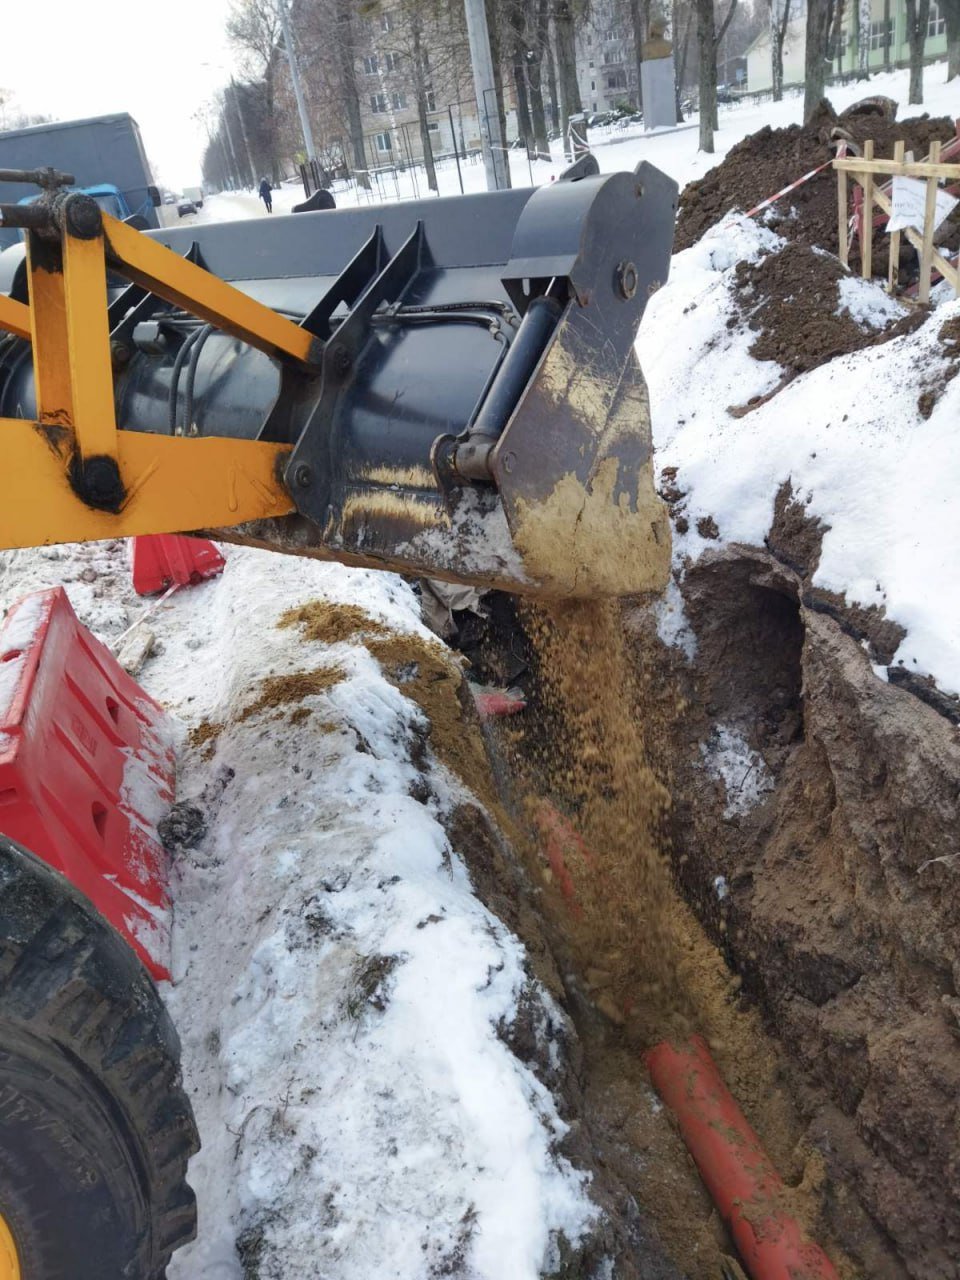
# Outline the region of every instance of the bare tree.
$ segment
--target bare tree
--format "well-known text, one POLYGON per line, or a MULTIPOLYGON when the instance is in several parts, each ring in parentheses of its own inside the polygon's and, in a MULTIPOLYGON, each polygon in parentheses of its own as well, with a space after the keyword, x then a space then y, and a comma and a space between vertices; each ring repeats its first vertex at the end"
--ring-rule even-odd
POLYGON ((938 5, 945 18, 947 45, 947 81, 960 76, 960 0, 938 0, 938 5))
POLYGON ((527 6, 520 0, 508 0, 503 9, 510 36, 510 61, 517 106, 518 130, 528 155, 536 150, 527 81, 527 52, 530 43, 526 29, 528 15, 527 6))
POLYGON ((577 4, 577 0, 555 0, 553 8, 553 19, 556 44, 556 60, 561 106, 561 134, 566 139, 570 116, 582 112, 582 107, 576 65, 576 35, 575 24, 578 17, 582 16, 582 11, 577 4))
POLYGON ((277 86, 278 48, 282 31, 275 0, 235 0, 228 19, 226 30, 229 40, 243 52, 245 62, 253 74, 251 78, 261 83, 264 102, 264 120, 269 140, 269 166, 274 183, 280 181, 280 158, 277 145, 277 86))
POLYGON ((826 75, 829 64, 829 44, 832 14, 832 0, 808 0, 806 27, 804 119, 807 123, 816 112, 824 96, 826 75))
MULTIPOLYGON (((791 0, 769 0, 772 85, 773 101, 781 101, 783 96, 783 50, 791 12, 791 0)), ((864 0, 868 5, 871 0, 864 0)))
POLYGON ((929 18, 930 0, 906 0, 906 27, 909 49, 909 79, 908 102, 912 104, 921 104, 923 100, 923 58, 929 18))
POLYGON ((352 164, 360 182, 365 188, 369 188, 370 182, 366 161, 356 68, 353 8, 349 0, 337 0, 336 12, 337 56, 341 95, 346 115, 352 154, 352 164))
POLYGON ((360 17, 379 16, 383 26, 378 35, 378 54, 369 58, 388 90, 382 95, 399 112, 405 110, 407 94, 413 97, 424 166, 429 188, 439 190, 429 117, 436 110, 438 100, 458 98, 460 69, 469 62, 463 6, 447 0, 361 0, 360 17))
MULTIPOLYGON (((714 83, 716 85, 717 75, 716 71, 718 54, 723 40, 738 8, 738 0, 730 0, 726 15, 723 19, 719 30, 715 33, 712 63, 714 83)), ((719 129, 717 99, 714 92, 712 113, 712 126, 714 130, 719 129)))
POLYGON ((527 74, 530 97, 530 107, 537 154, 549 160, 550 154, 542 82, 542 66, 544 57, 550 54, 548 0, 531 0, 535 5, 535 19, 533 25, 533 38, 527 54, 527 74))
POLYGON ((690 43, 690 36, 696 20, 695 10, 691 0, 672 0, 671 13, 671 28, 675 58, 675 93, 677 118, 679 122, 683 117, 682 103, 686 81, 690 43))
MULTIPOLYGON (((485 5, 493 71, 496 106, 499 122, 499 136, 506 142, 507 135, 506 122, 506 110, 503 69, 504 59, 503 53, 504 43, 504 33, 501 22, 504 6, 497 0, 485 0, 485 5)), ((503 181, 508 188, 511 184, 511 179, 509 163, 504 163, 502 167, 503 171, 503 181)))
POLYGON ((852 0, 852 8, 855 16, 858 59, 858 78, 867 78, 868 73, 872 18, 871 5, 871 0, 852 0))

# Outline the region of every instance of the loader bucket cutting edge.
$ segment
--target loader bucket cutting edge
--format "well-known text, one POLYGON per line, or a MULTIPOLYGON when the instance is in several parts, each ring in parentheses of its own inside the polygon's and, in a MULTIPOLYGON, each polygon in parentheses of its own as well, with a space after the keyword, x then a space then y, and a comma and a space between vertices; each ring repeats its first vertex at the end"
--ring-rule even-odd
MULTIPOLYGON (((138 283, 109 289, 110 339, 132 353, 115 385, 118 423, 126 430, 223 437, 287 446, 279 477, 297 513, 207 531, 224 540, 536 595, 563 596, 621 595, 663 587, 669 566, 669 527, 654 488, 647 394, 634 345, 646 300, 667 278, 678 188, 646 162, 635 173, 599 174, 591 157, 549 187, 169 230, 151 237, 268 308, 291 316, 313 336, 314 366, 242 342, 148 292, 138 283)), ((34 417, 33 372, 14 344, 0 359, 0 417, 34 417)), ((19 301, 26 297, 23 267, 1 255, 0 288, 19 301)))

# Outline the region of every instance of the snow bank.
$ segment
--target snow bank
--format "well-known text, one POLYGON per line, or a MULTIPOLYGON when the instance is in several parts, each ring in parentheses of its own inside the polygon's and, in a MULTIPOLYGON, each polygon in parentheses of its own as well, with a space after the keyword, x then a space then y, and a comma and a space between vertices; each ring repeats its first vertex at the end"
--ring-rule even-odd
MULTIPOLYGON (((944 690, 960 692, 960 561, 956 554, 956 495, 960 488, 960 453, 955 440, 960 416, 960 378, 947 383, 928 419, 918 411, 918 397, 930 379, 943 381, 943 355, 936 335, 945 321, 960 314, 960 301, 944 304, 913 334, 834 360, 795 379, 765 403, 738 419, 727 410, 775 387, 783 371, 771 362, 757 362, 748 352, 755 335, 743 326, 731 299, 734 262, 773 250, 778 242, 769 230, 741 220, 730 220, 674 259, 669 283, 648 304, 637 345, 650 388, 657 464, 678 469, 676 485, 687 492, 688 532, 675 538, 676 570, 716 543, 698 534, 697 519, 712 515, 723 541, 762 545, 771 525, 775 492, 787 480, 810 514, 828 526, 814 583, 863 606, 879 605, 908 632, 893 660, 935 678, 944 690)), ((844 289, 844 304, 871 328, 889 306, 879 285, 857 282, 844 289)))
POLYGON ((439 820, 457 790, 442 770, 431 769, 426 803, 423 772, 410 757, 423 727, 421 711, 385 680, 377 663, 358 642, 325 646, 274 626, 283 609, 320 597, 358 603, 392 626, 425 636, 412 592, 395 577, 233 551, 223 580, 180 599, 181 627, 199 641, 187 698, 213 677, 218 690, 201 695, 205 715, 227 723, 209 762, 188 753, 180 792, 216 814, 207 840, 182 859, 175 903, 173 1014, 184 1035, 187 1068, 205 1146, 192 1171, 200 1195, 201 1237, 172 1265, 171 1276, 241 1275, 235 1245, 258 1259, 258 1276, 418 1277, 461 1266, 477 1277, 535 1277, 559 1265, 558 1236, 576 1241, 593 1217, 583 1177, 553 1150, 566 1129, 548 1092, 502 1043, 497 1027, 512 1020, 526 978, 522 945, 475 899, 465 870, 439 820), (304 704, 311 716, 291 725, 288 706, 239 720, 261 677, 336 664, 344 678, 304 704))
MULTIPOLYGON (((596 1219, 586 1175, 571 1166, 556 1149, 567 1129, 548 1090, 504 1042, 520 996, 539 998, 547 1058, 564 1019, 528 977, 523 946, 474 896, 465 867, 445 834, 442 814, 465 796, 458 782, 422 752, 426 723, 417 706, 389 683, 358 639, 326 646, 274 625, 285 610, 319 598, 359 606, 389 631, 412 633, 432 644, 411 589, 395 576, 228 547, 223 578, 174 595, 151 616, 157 649, 139 677, 146 690, 190 725, 224 725, 206 745, 183 743, 177 794, 201 808, 209 830, 199 845, 177 853, 172 877, 174 982, 164 990, 183 1043, 184 1071, 204 1146, 189 1172, 199 1203, 199 1239, 172 1260, 170 1280, 319 1277, 341 1280, 459 1274, 494 1280, 533 1280, 560 1267, 563 1240, 575 1244, 596 1219), (324 693, 241 717, 262 691, 261 679, 328 667, 341 675, 324 693)), ((25 591, 63 582, 82 620, 110 640, 141 613, 122 542, 0 554, 0 605, 6 608, 25 591)))

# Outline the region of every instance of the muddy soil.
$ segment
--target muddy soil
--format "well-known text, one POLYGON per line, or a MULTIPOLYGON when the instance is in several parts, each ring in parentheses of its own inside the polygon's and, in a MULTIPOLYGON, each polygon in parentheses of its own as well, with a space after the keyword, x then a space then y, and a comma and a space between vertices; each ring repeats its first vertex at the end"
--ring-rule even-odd
POLYGON ((960 1092, 957 831, 960 818, 960 746, 949 718, 893 682, 882 681, 871 667, 894 642, 880 619, 824 613, 808 590, 820 539, 814 529, 803 548, 796 511, 782 502, 771 545, 791 547, 790 563, 768 551, 728 548, 702 557, 681 588, 700 651, 692 668, 658 642, 649 612, 637 607, 627 617, 638 665, 660 673, 652 693, 672 684, 686 703, 664 742, 664 766, 672 775, 674 864, 682 890, 742 980, 743 1000, 754 1002, 796 1066, 797 1098, 808 1144, 821 1153, 826 1171, 824 1219, 863 1274, 883 1280, 946 1280, 960 1275, 960 1163, 956 1141, 960 1092), (738 733, 768 777, 769 787, 754 806, 731 806, 730 779, 721 782, 703 766, 716 726, 738 733))
MULTIPOLYGON (((912 117, 893 124, 873 115, 838 120, 830 105, 824 102, 816 118, 807 126, 794 125, 776 130, 766 127, 734 146, 723 161, 701 178, 689 184, 681 194, 674 251, 688 248, 732 209, 748 210, 813 169, 831 159, 835 153, 828 145, 832 129, 839 124, 858 144, 872 137, 877 158, 892 157, 894 141, 902 140, 918 157, 927 153, 931 140, 947 141, 955 135, 955 123, 949 118, 912 117)), ((769 226, 788 239, 838 252, 836 174, 827 168, 776 205, 764 216, 769 226)), ((882 234, 875 242, 874 259, 878 271, 885 270, 887 255, 882 234)), ((856 249, 851 257, 851 265, 860 265, 856 249)))
MULTIPOLYGON (((658 640, 652 608, 639 601, 623 611, 634 693, 624 697, 644 720, 644 761, 672 796, 666 843, 675 884, 725 963, 728 981, 719 1010, 710 997, 717 971, 688 965, 684 974, 687 996, 738 1099, 789 1182, 804 1188, 800 1211, 844 1272, 881 1280, 953 1280, 960 1275, 960 1161, 957 1143, 960 1091, 960 963, 958 959, 960 750, 949 707, 931 705, 888 666, 902 633, 879 612, 850 609, 810 587, 822 533, 787 492, 779 495, 769 549, 720 548, 691 569, 681 589, 699 650, 694 665, 658 640), (740 769, 721 775, 707 765, 720 731, 744 744, 740 769), (747 803, 737 794, 751 792, 750 772, 764 775, 747 803)), ((521 720, 488 728, 496 755, 509 757, 511 781, 557 737, 556 711, 533 656, 520 677, 530 703, 521 720)), ((547 865, 543 909, 563 938, 584 1004, 608 1013, 576 924, 563 923, 564 894, 550 884, 547 865)), ((611 1069, 625 1088, 617 1050, 635 1043, 628 1014, 623 1027, 610 1027, 590 1070, 594 1081, 611 1069)))
POLYGON ((739 262, 735 272, 735 297, 742 318, 758 335, 749 352, 755 359, 773 361, 784 369, 785 382, 838 356, 878 345, 918 328, 927 317, 923 311, 915 311, 874 330, 859 323, 840 305, 839 282, 849 277, 839 260, 800 242, 792 242, 776 253, 765 254, 757 263, 739 262))
POLYGON ((647 695, 647 678, 657 678, 637 665, 616 605, 575 605, 521 610, 522 622, 501 599, 491 609, 498 622, 483 645, 473 645, 474 671, 488 680, 509 654, 526 654, 526 668, 513 674, 531 699, 527 713, 485 726, 488 751, 526 873, 536 887, 540 919, 563 976, 566 998, 577 1027, 585 1061, 585 1104, 594 1150, 606 1168, 617 1171, 685 1276, 703 1280, 720 1275, 721 1254, 731 1247, 666 1114, 652 1110, 642 1051, 666 1037, 686 1038, 694 1029, 705 1033, 722 1071, 790 1186, 794 1210, 811 1231, 828 1241, 842 1275, 856 1274, 839 1241, 832 1239, 822 1206, 823 1158, 805 1139, 805 1121, 794 1101, 800 1079, 768 1033, 717 946, 675 889, 669 851, 671 770, 659 718, 676 719, 683 707, 662 705, 647 695))

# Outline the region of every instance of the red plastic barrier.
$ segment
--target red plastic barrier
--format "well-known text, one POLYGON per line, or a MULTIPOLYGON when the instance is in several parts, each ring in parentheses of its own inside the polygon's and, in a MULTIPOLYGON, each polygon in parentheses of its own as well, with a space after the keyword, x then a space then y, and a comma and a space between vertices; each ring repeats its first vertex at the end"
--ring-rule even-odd
POLYGON ((218 548, 208 540, 177 535, 140 535, 133 538, 132 567, 134 590, 141 595, 154 594, 174 585, 182 586, 195 584, 218 575, 224 568, 225 560, 218 548))
POLYGON ((156 831, 156 822, 173 800, 175 766, 162 711, 123 670, 109 651, 80 624, 62 587, 27 595, 12 608, 0 633, 0 830, 63 873, 133 946, 156 978, 169 978, 169 904, 166 891, 167 858, 156 831))
POLYGON ((679 1120, 682 1137, 697 1164, 705 1184, 729 1228, 749 1274, 756 1280, 838 1280, 836 1271, 823 1251, 804 1234, 784 1203, 782 1180, 719 1074, 702 1037, 696 1036, 682 1046, 663 1042, 645 1055, 652 1080, 662 1099, 679 1120))

